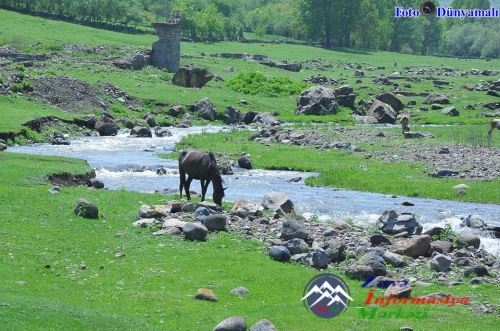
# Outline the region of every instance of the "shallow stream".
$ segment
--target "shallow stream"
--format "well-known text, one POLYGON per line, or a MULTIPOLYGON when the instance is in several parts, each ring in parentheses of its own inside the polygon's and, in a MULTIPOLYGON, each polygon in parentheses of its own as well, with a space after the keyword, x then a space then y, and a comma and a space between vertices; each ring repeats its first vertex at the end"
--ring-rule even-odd
MULTIPOLYGON (((450 223, 455 231, 460 232, 468 230, 460 227, 460 218, 469 214, 478 216, 489 225, 500 226, 500 206, 492 204, 482 204, 404 197, 394 197, 383 194, 305 186, 304 179, 317 174, 288 171, 247 170, 234 168, 235 175, 223 176, 227 187, 225 201, 234 201, 240 199, 260 203, 267 192, 276 191, 286 194, 294 204, 295 210, 307 217, 316 216, 322 221, 341 219, 345 220, 352 219, 356 224, 373 225, 385 209, 393 209, 398 212, 413 212, 425 229, 450 223), (415 205, 408 207, 401 204, 407 200, 415 205), (299 182, 293 182, 289 179, 302 177, 299 182)), ((179 190, 179 182, 177 161, 158 158, 157 153, 170 153, 175 145, 183 136, 205 132, 230 131, 235 128, 206 126, 185 129, 171 128, 172 137, 130 138, 127 131, 113 137, 79 137, 72 139, 70 145, 35 144, 30 146, 10 147, 6 151, 32 154, 65 156, 84 159, 95 169, 97 178, 103 181, 107 189, 122 189, 144 192, 162 191, 166 189, 179 190), (161 166, 167 169, 166 175, 159 175, 155 172, 161 166)), ((500 255, 500 240, 481 236, 482 245, 492 254, 500 255)), ((193 181, 190 188, 200 193, 201 189, 198 181, 193 181)), ((211 184, 206 197, 211 197, 212 189, 211 184)))

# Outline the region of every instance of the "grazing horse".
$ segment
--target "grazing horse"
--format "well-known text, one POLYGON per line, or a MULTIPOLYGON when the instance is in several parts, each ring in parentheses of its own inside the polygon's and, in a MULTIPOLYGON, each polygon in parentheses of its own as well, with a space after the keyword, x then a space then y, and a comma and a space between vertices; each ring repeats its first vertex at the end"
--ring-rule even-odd
POLYGON ((500 119, 492 119, 490 123, 490 128, 488 132, 488 146, 492 145, 491 144, 491 137, 492 133, 495 128, 500 130, 500 119))
POLYGON ((397 67, 397 64, 399 63, 395 62, 394 63, 393 67, 397 67))
POLYGON ((194 149, 188 149, 180 152, 179 161, 180 187, 179 185, 180 195, 182 199, 182 192, 184 188, 188 200, 190 200, 190 195, 189 190, 191 182, 194 179, 200 180, 202 191, 202 201, 204 201, 205 196, 208 186, 212 181, 213 185, 213 200, 217 205, 221 206, 222 200, 224 196, 223 180, 219 171, 214 155, 210 152, 204 152, 194 149), (184 178, 186 173, 188 176, 187 180, 184 178))
POLYGON ((403 136, 405 132, 409 132, 410 131, 409 124, 409 118, 406 116, 402 116, 400 120, 401 122, 403 136))

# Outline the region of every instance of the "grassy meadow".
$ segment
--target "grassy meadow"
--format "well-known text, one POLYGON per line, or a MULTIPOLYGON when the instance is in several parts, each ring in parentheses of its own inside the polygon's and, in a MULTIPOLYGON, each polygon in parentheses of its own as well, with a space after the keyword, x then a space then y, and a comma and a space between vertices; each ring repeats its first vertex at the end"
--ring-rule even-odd
MULTIPOLYGON (((348 311, 333 319, 322 319, 307 311, 300 300, 305 286, 312 277, 325 271, 271 261, 262 243, 231 233, 210 234, 206 242, 183 241, 176 236, 154 237, 151 228, 132 227, 141 204, 160 204, 179 197, 123 191, 93 190, 83 187, 63 187, 58 195, 47 194, 49 174, 65 172, 80 174, 92 171, 84 160, 28 155, 2 152, 0 159, 0 330, 210 330, 221 321, 233 315, 243 316, 249 326, 264 318, 271 320, 279 330, 303 331, 314 330, 397 330, 406 324, 416 330, 498 330, 500 297, 495 286, 463 284, 449 289, 438 286, 416 287, 411 294, 415 297, 441 291, 460 297, 470 296, 470 306, 403 306, 404 313, 427 311, 427 318, 387 318, 380 314, 374 319, 364 318, 357 307, 363 307, 368 293, 360 281, 348 280, 353 300, 348 311), (98 204, 100 217, 96 220, 83 219, 73 213, 77 198, 85 198, 98 204), (195 300, 196 289, 211 288, 218 297, 217 303, 195 300), (494 314, 478 313, 470 309, 486 302, 493 306, 494 314), (247 287, 251 294, 238 296, 228 291, 239 286, 247 287)), ((176 123, 159 104, 180 105, 196 102, 207 95, 222 114, 228 105, 237 106, 242 112, 277 110, 278 118, 302 128, 325 122, 325 131, 340 125, 353 125, 350 109, 342 108, 337 116, 294 116, 297 96, 269 97, 246 95, 225 86, 226 81, 243 73, 255 71, 270 77, 284 77, 296 82, 314 75, 326 76, 352 85, 358 97, 367 101, 374 95, 393 88, 371 84, 372 76, 391 75, 395 61, 399 68, 412 65, 427 68, 451 67, 458 70, 479 69, 498 69, 498 60, 461 60, 349 49, 326 50, 321 48, 280 44, 205 43, 181 43, 181 66, 193 65, 207 68, 225 81, 209 83, 201 89, 188 89, 171 84, 172 73, 149 67, 139 71, 120 70, 110 65, 108 60, 129 51, 148 48, 158 38, 152 35, 129 35, 0 10, 0 45, 12 45, 27 53, 48 52, 54 56, 41 66, 22 69, 26 77, 55 76, 75 77, 93 84, 99 81, 108 82, 145 101, 140 107, 143 113, 152 112, 160 123, 176 123), (225 59, 208 54, 243 53, 268 55, 270 59, 302 62, 304 71, 294 73, 248 61, 225 59), (66 54, 61 48, 71 44, 84 44, 88 47, 107 45, 107 50, 97 55, 77 52, 66 54), (358 84, 353 71, 342 68, 346 62, 387 69, 364 72, 368 75, 358 84), (233 66, 234 72, 223 71, 233 66)), ((177 148, 189 146, 220 152, 251 154, 254 168, 289 169, 321 172, 320 177, 309 179, 308 184, 348 188, 430 198, 499 203, 498 180, 490 182, 465 182, 472 188, 466 196, 454 195, 450 188, 455 182, 435 179, 423 174, 425 164, 396 164, 389 167, 350 152, 318 150, 293 146, 270 146, 248 141, 249 131, 235 131, 228 134, 189 136, 177 148), (399 178, 405 174, 414 179, 404 186, 387 178, 399 178), (371 169, 369 175, 359 169, 359 163, 371 169)), ((478 84, 484 77, 444 77, 452 83, 444 89, 436 89, 430 80, 412 83, 411 92, 418 93, 435 91, 449 94, 453 105, 460 110, 460 117, 446 117, 433 110, 418 112, 424 97, 400 97, 405 102, 416 100, 411 124, 447 124, 451 126, 424 127, 437 138, 424 144, 475 144, 484 146, 489 119, 475 116, 484 111, 479 104, 472 110, 463 110, 464 105, 498 101, 484 92, 472 92, 463 87, 478 84)), ((66 120, 83 115, 63 111, 34 101, 19 93, 0 96, 0 132, 15 132, 20 136, 8 144, 44 140, 43 134, 26 130, 22 122, 50 115, 66 120)), ((134 113, 117 103, 111 106, 113 115, 128 116, 134 113)), ((384 150, 386 142, 363 146, 369 151, 384 150)), ((493 133, 493 146, 500 146, 500 135, 493 133)), ((193 117, 194 124, 208 124, 206 120, 193 117)), ((397 312, 397 308, 389 306, 383 312, 397 312)), ((0 68, 1 77, 11 74, 0 68)), ((343 275, 335 268, 327 271, 343 275)), ((382 291, 376 289, 376 296, 382 296, 382 291)), ((101 112, 93 108, 89 113, 101 112)))

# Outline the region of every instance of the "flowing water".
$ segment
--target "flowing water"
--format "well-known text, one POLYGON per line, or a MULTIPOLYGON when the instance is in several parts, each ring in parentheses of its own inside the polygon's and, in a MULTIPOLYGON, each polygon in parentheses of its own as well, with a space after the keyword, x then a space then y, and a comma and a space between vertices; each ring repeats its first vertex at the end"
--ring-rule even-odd
MULTIPOLYGON (((341 219, 364 225, 374 225, 378 217, 387 209, 392 209, 398 212, 413 212, 425 230, 435 226, 443 226, 449 222, 455 231, 460 233, 469 229, 460 227, 461 217, 475 214, 489 225, 500 226, 500 209, 498 205, 490 204, 480 204, 406 197, 394 197, 382 194, 304 186, 304 179, 317 174, 290 171, 247 170, 234 168, 235 175, 222 176, 227 186, 225 201, 234 201, 240 199, 257 203, 261 203, 265 194, 272 191, 284 192, 294 204, 295 210, 307 217, 317 216, 320 221, 324 221, 341 219), (415 205, 408 207, 401 204, 407 200, 415 205), (298 183, 290 180, 298 177, 303 178, 298 183)), ((164 159, 157 156, 158 153, 170 153, 177 142, 186 135, 208 132, 230 131, 236 128, 207 126, 184 129, 168 128, 173 133, 171 137, 131 138, 126 131, 115 137, 80 137, 72 139, 70 145, 35 144, 30 146, 10 147, 6 151, 23 153, 72 157, 84 159, 95 169, 97 178, 103 181, 107 189, 123 189, 144 192, 150 192, 179 189, 179 182, 177 161, 164 159), (156 170, 161 166, 167 170, 166 175, 157 175, 156 170)), ((483 247, 496 256, 500 254, 500 240, 480 234, 483 247)), ((201 191, 199 181, 194 180, 191 185, 191 190, 201 191)), ((207 197, 211 197, 212 189, 211 184, 207 192, 207 197)))

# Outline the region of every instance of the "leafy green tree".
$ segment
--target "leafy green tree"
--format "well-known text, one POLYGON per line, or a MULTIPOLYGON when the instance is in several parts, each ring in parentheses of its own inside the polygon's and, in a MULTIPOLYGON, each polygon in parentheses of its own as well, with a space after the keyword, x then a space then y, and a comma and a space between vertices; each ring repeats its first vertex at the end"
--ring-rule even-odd
POLYGON ((358 21, 357 28, 354 33, 354 39, 358 47, 371 49, 376 46, 377 32, 377 27, 379 26, 378 15, 378 10, 376 6, 373 1, 367 0, 363 0, 360 5, 359 17, 363 18, 358 21))
POLYGON ((198 26, 197 30, 203 38, 208 38, 206 39, 211 40, 217 37, 223 35, 224 24, 223 17, 217 10, 216 6, 213 3, 199 12, 198 11, 197 18, 198 26))

